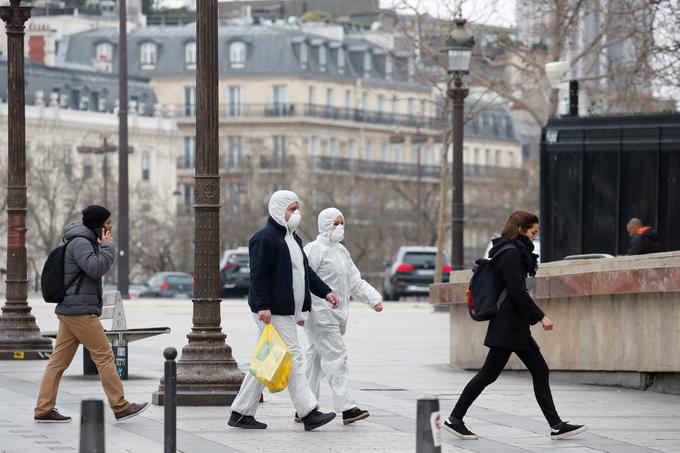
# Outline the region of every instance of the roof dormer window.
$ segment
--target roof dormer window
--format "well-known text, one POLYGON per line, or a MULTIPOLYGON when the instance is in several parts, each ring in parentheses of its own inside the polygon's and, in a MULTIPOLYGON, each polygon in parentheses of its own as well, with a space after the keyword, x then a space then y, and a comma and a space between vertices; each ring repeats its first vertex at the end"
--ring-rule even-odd
POLYGON ((236 41, 231 43, 229 47, 230 65, 231 69, 241 69, 245 67, 247 56, 247 48, 245 43, 240 41, 236 41))
POLYGON ((368 50, 364 52, 364 65, 363 63, 364 69, 364 77, 368 77, 371 75, 372 65, 372 57, 371 52, 372 51, 368 50))
POLYGON ((344 74, 345 70, 346 61, 345 58, 345 53, 343 48, 339 48, 337 52, 338 52, 337 57, 337 62, 338 70, 340 74, 344 74))
POLYGON ((185 44, 185 65, 187 69, 196 69, 197 54, 196 51, 196 41, 192 41, 185 44))
POLYGON ((321 72, 325 72, 326 71, 327 61, 327 49, 324 45, 320 45, 322 46, 319 46, 319 67, 321 72))
POLYGON ((113 60, 113 44, 109 42, 102 42, 96 45, 95 58, 97 61, 112 62, 113 60))
POLYGON ((140 64, 142 70, 148 70, 155 69, 157 61, 157 44, 152 42, 144 42, 140 47, 140 64))
POLYGON ((302 69, 306 69, 308 64, 308 47, 307 43, 303 42, 301 43, 300 44, 300 61, 301 67, 302 69))

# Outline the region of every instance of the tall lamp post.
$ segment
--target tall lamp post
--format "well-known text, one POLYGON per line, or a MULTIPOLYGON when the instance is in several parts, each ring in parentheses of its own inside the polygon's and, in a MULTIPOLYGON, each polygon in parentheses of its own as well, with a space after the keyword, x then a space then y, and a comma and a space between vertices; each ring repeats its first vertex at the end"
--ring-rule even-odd
POLYGON ((475 41, 465 26, 466 20, 459 16, 455 21, 455 27, 449 35, 446 41, 446 49, 448 65, 448 83, 447 96, 452 100, 453 110, 453 145, 452 168, 452 250, 451 257, 453 269, 459 270, 464 268, 464 196, 463 147, 464 101, 468 94, 468 89, 463 87, 463 79, 469 72, 471 56, 475 41))
POLYGON ((27 276, 26 221, 27 203, 25 130, 24 59, 24 24, 30 17, 31 7, 20 6, 20 0, 11 0, 9 6, 0 7, 0 18, 5 22, 7 35, 8 101, 8 167, 7 210, 8 214, 7 251, 6 303, 2 308, 0 319, 0 360, 48 359, 52 351, 51 340, 43 337, 36 323, 27 300, 28 281, 27 276))

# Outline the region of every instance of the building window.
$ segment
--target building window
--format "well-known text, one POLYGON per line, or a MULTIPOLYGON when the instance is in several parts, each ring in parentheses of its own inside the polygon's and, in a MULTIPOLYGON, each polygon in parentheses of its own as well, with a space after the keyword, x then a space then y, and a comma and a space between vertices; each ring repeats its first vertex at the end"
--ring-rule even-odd
POLYGON ((365 122, 368 116, 368 108, 369 110, 368 104, 369 100, 369 96, 368 92, 364 91, 362 95, 362 118, 365 122))
POLYGON ((308 115, 312 115, 314 111, 315 95, 315 87, 311 85, 308 89, 308 100, 307 105, 308 115))
POLYGON ((195 168, 195 148, 196 142, 194 136, 188 136, 184 138, 184 150, 181 163, 181 169, 191 169, 195 168))
POLYGON ((485 165, 489 166, 492 165, 491 158, 491 150, 489 149, 485 149, 485 165))
POLYGON ((229 136, 227 139, 227 149, 228 155, 227 164, 227 168, 231 169, 242 168, 242 146, 243 140, 242 136, 229 136))
POLYGON ((424 159, 425 165, 431 166, 436 164, 435 163, 434 154, 433 149, 428 146, 424 146, 424 159))
POLYGON ((372 161, 374 158, 374 145, 372 140, 367 140, 366 142, 365 159, 368 161, 372 161))
POLYGON ((229 212, 234 213, 238 212, 239 208, 245 205, 247 200, 247 188, 245 183, 240 182, 229 184, 229 202, 228 206, 229 212))
POLYGON ((415 62, 413 58, 409 57, 408 59, 407 66, 407 72, 408 82, 413 81, 415 74, 416 67, 415 62))
POLYGON ((417 145, 413 145, 411 149, 412 153, 412 163, 415 164, 422 164, 421 147, 417 145))
POLYGON ((476 165, 480 165, 482 164, 481 159, 481 154, 479 148, 474 148, 474 164, 476 165))
POLYGON ((501 159, 502 160, 501 154, 502 154, 500 150, 496 150, 495 153, 495 161, 494 165, 497 167, 503 166, 502 165, 501 159))
POLYGON ((425 100, 421 100, 420 103, 420 108, 421 120, 423 120, 424 121, 427 117, 427 101, 425 100))
POLYGON ((391 116, 392 122, 395 126, 397 123, 397 111, 398 101, 396 95, 393 95, 391 103, 391 116))
POLYGON ((308 45, 304 42, 300 44, 300 61, 301 67, 302 69, 306 69, 308 64, 308 45))
POLYGON ((327 113, 329 117, 332 117, 334 112, 333 99, 333 89, 331 88, 327 88, 326 91, 326 103, 327 113))
POLYGON ((272 156, 275 164, 279 166, 279 167, 283 167, 286 162, 287 158, 287 137, 283 135, 276 135, 272 137, 272 156))
POLYGON ((72 173, 72 161, 73 147, 68 144, 64 146, 63 153, 63 157, 64 171, 65 175, 70 176, 72 173))
POLYGON ((385 58, 385 77, 388 81, 392 79, 393 69, 393 63, 391 58, 390 55, 386 55, 385 58))
POLYGON ((238 41, 231 43, 229 47, 230 63, 230 67, 233 69, 241 69, 245 67, 247 56, 247 52, 246 43, 238 41))
POLYGON ((272 88, 272 108, 274 116, 283 116, 288 113, 287 96, 287 85, 274 85, 272 88))
POLYGON ((396 143, 392 145, 392 146, 394 158, 394 161, 399 164, 404 163, 404 147, 403 143, 396 143))
POLYGON ((228 108, 229 112, 229 116, 235 117, 238 116, 242 116, 242 91, 240 86, 229 86, 229 106, 228 108))
POLYGON ((150 42, 146 42, 140 45, 140 59, 141 69, 146 70, 153 69, 156 67, 157 57, 157 44, 150 42))
POLYGON ((143 151, 142 154, 142 159, 141 163, 142 169, 142 180, 147 182, 150 181, 150 164, 151 156, 149 151, 143 151))
POLYGON ((317 159, 319 155, 319 138, 316 136, 312 136, 310 139, 310 154, 313 160, 317 159))
POLYGON ((384 119, 385 109, 385 96, 383 95, 379 95, 378 100, 378 111, 379 119, 382 121, 384 119))
POLYGON ((193 41, 185 44, 185 64, 187 69, 195 69, 196 67, 197 54, 196 51, 196 43, 197 42, 193 41))
POLYGON ((344 49, 340 48, 339 48, 337 52, 338 52, 337 57, 338 58, 337 62, 338 70, 340 74, 344 74, 345 70, 346 61, 345 60, 345 54, 344 49))
POLYGON ((93 161, 92 154, 87 153, 89 154, 83 154, 82 165, 83 163, 83 177, 85 178, 89 178, 93 176, 93 161))
POLYGON ((183 204, 186 206, 191 206, 193 201, 193 185, 189 183, 185 183, 181 185, 182 189, 183 204))
POLYGON ((413 117, 414 113, 414 100, 413 98, 409 98, 407 102, 407 113, 410 119, 413 117))
POLYGON ((184 116, 190 117, 194 117, 196 113, 196 87, 184 87, 184 116))
POLYGON ((389 143, 386 142, 382 144, 382 161, 384 162, 388 162, 390 161, 389 156, 389 143))
POLYGON ((513 167, 514 165, 514 157, 512 151, 507 151, 507 166, 509 167, 513 167))
POLYGON ((327 49, 324 45, 320 45, 322 46, 319 46, 319 67, 321 72, 325 72, 326 71, 327 61, 327 49))
POLYGON ((337 158, 337 139, 335 138, 330 138, 329 141, 329 156, 332 160, 333 159, 337 158))
POLYGON ((347 118, 351 118, 351 114, 353 109, 353 94, 352 90, 346 90, 345 93, 345 110, 346 116, 347 118))
POLYGON ((365 51, 364 56, 364 76, 368 78, 371 74, 372 66, 372 56, 370 51, 365 51))
POLYGON ((97 61, 109 62, 113 62, 113 45, 108 42, 100 42, 96 47, 96 55, 95 57, 97 61))
POLYGON ((351 138, 348 142, 348 158, 351 160, 355 160, 357 157, 357 147, 356 140, 352 139, 351 138))

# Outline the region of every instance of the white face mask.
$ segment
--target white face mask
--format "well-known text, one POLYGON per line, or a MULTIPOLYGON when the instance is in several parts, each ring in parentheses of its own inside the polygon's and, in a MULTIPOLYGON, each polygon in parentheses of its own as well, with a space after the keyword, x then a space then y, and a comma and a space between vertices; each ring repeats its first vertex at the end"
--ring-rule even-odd
POLYGON ((299 210, 296 210, 289 218, 287 222, 286 222, 290 231, 294 231, 299 225, 301 220, 301 214, 299 210))
POLYGON ((331 232, 330 236, 330 240, 334 242, 341 242, 344 238, 344 225, 337 225, 331 232))

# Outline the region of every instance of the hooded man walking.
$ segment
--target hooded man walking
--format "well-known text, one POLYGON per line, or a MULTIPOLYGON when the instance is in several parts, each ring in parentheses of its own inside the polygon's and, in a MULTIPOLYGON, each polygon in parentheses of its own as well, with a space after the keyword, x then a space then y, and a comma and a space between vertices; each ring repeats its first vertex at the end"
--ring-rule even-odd
POLYGON ((335 288, 340 299, 340 307, 331 311, 329 304, 323 299, 312 296, 312 311, 305 325, 309 343, 306 355, 307 377, 310 386, 318 400, 320 389, 320 384, 323 377, 327 378, 332 391, 335 411, 343 413, 343 424, 347 425, 369 417, 368 411, 357 408, 351 396, 347 350, 343 339, 348 319, 350 298, 367 304, 377 312, 382 311, 383 306, 381 294, 362 278, 347 249, 340 243, 344 238, 345 219, 341 211, 335 208, 327 208, 318 215, 318 226, 319 234, 316 240, 306 245, 304 250, 309 258, 310 266, 320 277, 335 288))
MULTIPOLYGON (((265 226, 256 233, 249 242, 250 274, 249 305, 260 333, 271 322, 287 346, 293 360, 293 364, 287 389, 296 411, 300 414, 306 431, 310 431, 335 419, 335 413, 323 413, 318 410, 318 402, 308 385, 305 375, 302 351, 298 342, 296 325, 303 325, 306 317, 311 308, 311 293, 328 301, 334 308, 338 306, 339 300, 327 285, 310 268, 302 247, 302 241, 295 232, 301 221, 300 203, 296 194, 290 191, 276 191, 269 201, 269 217, 265 226)), ((268 426, 254 418, 264 386, 248 372, 239 392, 231 407, 232 411, 228 422, 229 426, 247 429, 264 429, 268 426)))
POLYGON ((89 350, 97 368, 103 388, 117 420, 121 421, 138 415, 148 407, 148 402, 141 404, 131 403, 125 399, 123 385, 117 373, 114 356, 99 318, 102 311, 102 277, 111 268, 115 255, 111 231, 113 223, 110 212, 102 206, 92 205, 82 210, 82 223, 74 222, 64 228, 64 239, 67 243, 64 259, 64 284, 66 288, 64 299, 55 309, 59 322, 59 326, 55 346, 44 373, 34 414, 35 421, 42 423, 62 423, 71 421, 71 417, 60 414, 55 408, 58 389, 61 377, 70 364, 80 344, 89 350))

